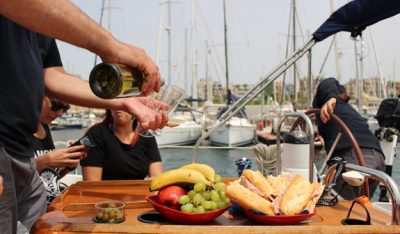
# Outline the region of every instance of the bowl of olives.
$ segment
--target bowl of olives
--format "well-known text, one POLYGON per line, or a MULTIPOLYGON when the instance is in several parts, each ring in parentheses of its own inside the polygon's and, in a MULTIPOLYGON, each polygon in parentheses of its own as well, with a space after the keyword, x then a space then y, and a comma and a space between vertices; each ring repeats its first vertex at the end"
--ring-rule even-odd
POLYGON ((97 210, 97 212, 93 219, 94 222, 103 223, 120 223, 124 221, 125 221, 124 210, 125 206, 125 202, 114 200, 110 200, 112 201, 104 201, 96 203, 95 206, 97 210))

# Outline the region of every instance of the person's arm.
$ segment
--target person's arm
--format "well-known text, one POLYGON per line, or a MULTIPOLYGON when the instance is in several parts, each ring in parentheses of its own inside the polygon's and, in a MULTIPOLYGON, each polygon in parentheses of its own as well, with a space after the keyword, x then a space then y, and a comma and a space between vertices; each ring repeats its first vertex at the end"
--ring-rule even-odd
POLYGON ((39 172, 43 169, 47 167, 58 168, 62 168, 66 167, 75 168, 78 164, 81 159, 85 156, 84 150, 84 146, 76 146, 68 148, 53 150, 47 153, 36 158, 35 157, 36 168, 39 172))
POLYGON ((154 162, 150 163, 149 168, 149 174, 147 179, 152 179, 157 176, 161 174, 163 171, 163 166, 161 161, 157 162, 154 162))
POLYGON ((63 0, 0 0, 0 13, 11 20, 29 29, 75 45, 86 49, 100 56, 103 62, 121 63, 132 67, 136 67, 144 73, 146 77, 146 82, 143 86, 144 93, 148 94, 153 90, 159 91, 161 82, 158 67, 145 52, 143 49, 119 41, 69 1, 63 0))
POLYGON ((102 167, 86 166, 82 166, 82 172, 83 180, 86 181, 100 181, 102 178, 102 173, 103 169, 102 167))
POLYGON ((66 73, 63 67, 52 67, 50 68, 44 69, 44 73, 46 90, 46 95, 52 98, 55 98, 64 102, 82 106, 94 108, 115 109, 123 110, 136 117, 144 129, 151 129, 155 130, 164 127, 168 121, 168 117, 165 111, 158 112, 157 106, 162 110, 168 110, 169 106, 167 104, 156 101, 149 101, 152 97, 136 97, 113 99, 109 99, 107 100, 99 98, 93 94, 87 81, 85 81, 66 73), (146 105, 151 102, 153 106, 146 105))
POLYGON ((328 78, 321 81, 317 89, 317 91, 313 101, 313 107, 316 108, 321 108, 320 117, 322 121, 322 122, 326 123, 330 118, 331 113, 333 113, 334 108, 335 108, 338 96, 338 82, 336 79, 332 78, 328 78))

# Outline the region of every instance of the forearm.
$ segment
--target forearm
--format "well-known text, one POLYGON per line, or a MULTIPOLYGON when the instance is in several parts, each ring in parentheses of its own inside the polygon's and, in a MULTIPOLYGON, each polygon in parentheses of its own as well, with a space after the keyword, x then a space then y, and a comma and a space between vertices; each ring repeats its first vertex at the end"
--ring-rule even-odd
POLYGON ((163 167, 162 162, 152 162, 149 166, 149 176, 148 174, 149 179, 153 178, 159 175, 163 172, 163 167))
POLYGON ((107 100, 101 99, 94 95, 89 86, 88 82, 73 76, 66 73, 62 67, 53 67, 51 68, 45 69, 44 74, 45 77, 46 95, 52 98, 55 98, 64 102, 76 105, 94 108, 115 109, 121 109, 122 107, 120 102, 114 99, 107 100))
POLYGON ((111 48, 118 45, 117 40, 108 32, 99 26, 77 7, 73 5, 70 1, 64 0, 0 0, 0 13, 10 19, 32 30, 67 42, 87 49, 101 56, 107 55, 109 57, 113 57, 111 48))
POLYGON ((47 154, 45 154, 40 156, 36 158, 35 157, 36 168, 38 172, 39 172, 45 168, 50 166, 49 163, 49 158, 47 154))

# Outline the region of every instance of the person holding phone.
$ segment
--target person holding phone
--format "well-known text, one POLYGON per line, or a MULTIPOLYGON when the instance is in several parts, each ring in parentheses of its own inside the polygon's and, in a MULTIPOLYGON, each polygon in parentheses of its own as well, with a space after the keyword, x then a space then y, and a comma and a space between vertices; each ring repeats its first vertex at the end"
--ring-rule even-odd
POLYGON ((83 180, 97 181, 100 180, 119 180, 140 179, 151 178, 161 174, 163 170, 162 166, 162 162, 155 137, 141 137, 135 130, 137 126, 137 120, 128 113, 120 110, 107 110, 105 118, 102 122, 93 126, 88 130, 87 135, 96 147, 89 148, 87 157, 81 161, 83 180))
POLYGON ((61 191, 59 183, 59 179, 66 175, 71 169, 76 168, 80 161, 86 154, 84 150, 85 146, 79 145, 61 149, 55 149, 54 143, 51 134, 49 125, 52 121, 66 112, 71 107, 69 105, 53 99, 49 99, 46 95, 43 100, 43 102, 37 132, 34 133, 34 139, 32 145, 35 157, 36 168, 42 180, 46 190, 48 205, 61 191))

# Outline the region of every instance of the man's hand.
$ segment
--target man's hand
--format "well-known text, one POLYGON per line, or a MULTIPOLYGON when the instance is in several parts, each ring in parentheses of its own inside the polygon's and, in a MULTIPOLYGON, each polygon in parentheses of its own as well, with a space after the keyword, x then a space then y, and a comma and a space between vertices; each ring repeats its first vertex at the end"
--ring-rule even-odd
POLYGON ((331 98, 322 106, 320 114, 321 119, 323 123, 326 123, 330 118, 336 105, 336 98, 332 97, 334 98, 331 98))
POLYGON ((155 130, 160 129, 167 125, 168 120, 168 116, 167 112, 169 108, 169 105, 165 103, 157 101, 151 97, 131 97, 129 98, 125 98, 121 101, 123 101, 124 110, 136 117, 140 124, 142 129, 146 130, 150 129, 155 130))
POLYGON ((145 97, 154 91, 159 92, 160 90, 161 82, 160 75, 158 67, 155 63, 146 53, 143 49, 125 43, 119 42, 114 48, 113 53, 101 56, 103 62, 114 62, 124 64, 128 66, 134 67, 138 69, 144 73, 146 78, 144 83, 142 87, 142 92, 145 97))

